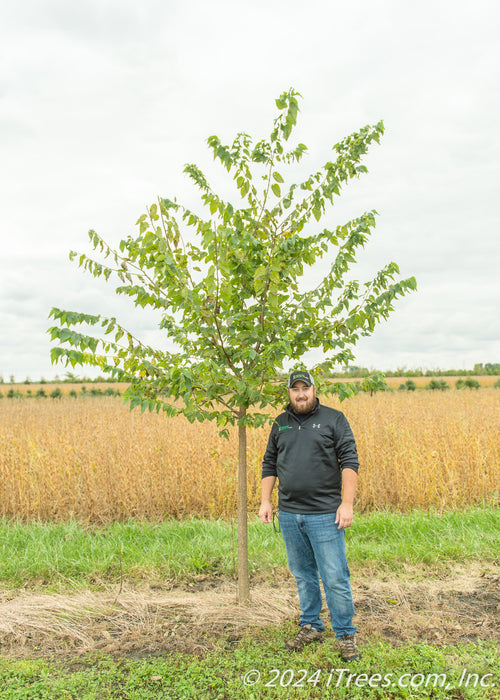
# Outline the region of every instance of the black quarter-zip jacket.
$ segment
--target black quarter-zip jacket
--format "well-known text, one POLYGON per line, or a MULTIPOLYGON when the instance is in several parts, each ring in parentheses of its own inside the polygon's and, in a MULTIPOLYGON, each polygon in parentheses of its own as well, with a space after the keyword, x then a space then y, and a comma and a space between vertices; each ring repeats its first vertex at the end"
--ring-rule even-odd
POLYGON ((278 477, 279 487, 279 510, 295 513, 335 513, 341 502, 342 469, 348 468, 358 471, 359 461, 354 436, 345 415, 341 411, 321 405, 318 399, 315 409, 302 421, 297 418, 289 404, 273 423, 262 465, 262 478, 273 476, 278 477))

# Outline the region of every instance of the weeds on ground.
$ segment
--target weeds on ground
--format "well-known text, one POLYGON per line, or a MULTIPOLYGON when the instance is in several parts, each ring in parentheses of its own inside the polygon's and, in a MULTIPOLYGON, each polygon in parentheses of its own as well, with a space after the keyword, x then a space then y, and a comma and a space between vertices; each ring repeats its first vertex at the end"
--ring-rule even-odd
POLYGON ((201 657, 179 654, 144 660, 115 661, 109 658, 89 658, 81 662, 78 668, 70 669, 49 661, 0 661, 0 700, 46 700, 162 700, 196 700, 203 698, 209 700, 279 698, 319 698, 328 697, 353 700, 415 698, 451 699, 460 700, 497 700, 500 681, 500 663, 497 647, 486 643, 438 648, 420 643, 394 648, 382 639, 363 646, 363 659, 350 664, 342 662, 332 636, 293 655, 283 649, 284 640, 295 631, 290 623, 280 628, 249 632, 235 648, 220 648, 201 657))

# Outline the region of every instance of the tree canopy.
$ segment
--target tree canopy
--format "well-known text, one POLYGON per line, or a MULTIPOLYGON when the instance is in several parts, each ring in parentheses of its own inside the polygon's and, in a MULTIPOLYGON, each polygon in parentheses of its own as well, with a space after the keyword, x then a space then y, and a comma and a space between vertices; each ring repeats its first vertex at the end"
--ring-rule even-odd
POLYGON ((147 345, 112 317, 53 308, 49 314, 59 324, 49 329, 52 341, 59 341, 51 350, 52 362, 63 362, 66 366, 91 365, 129 386, 124 395, 132 407, 183 414, 190 420, 216 420, 222 433, 227 435, 227 426, 236 423, 257 426, 268 420, 283 398, 283 386, 276 382, 276 374, 300 366, 305 353, 316 349, 321 356, 313 369, 320 393, 338 392, 343 399, 355 390, 352 385, 328 381, 333 368, 354 361, 354 348, 361 335, 371 335, 378 323, 388 318, 395 299, 416 288, 416 278, 400 279, 397 263, 389 262, 367 283, 347 279, 358 250, 366 245, 375 227, 376 211, 369 211, 333 228, 324 228, 319 223, 348 181, 368 171, 361 161, 372 142, 379 142, 384 130, 383 122, 364 127, 332 146, 333 154, 321 169, 296 184, 288 182, 289 173, 308 151, 303 143, 288 146, 297 119, 300 94, 291 88, 276 100, 278 113, 269 137, 255 142, 247 133, 239 132, 229 146, 213 135, 206 140, 213 156, 227 171, 236 191, 232 201, 227 201, 214 190, 201 170, 191 163, 183 170, 200 191, 201 205, 196 212, 174 199, 160 197, 137 220, 138 233, 121 241, 115 250, 92 229, 88 234, 99 259, 71 252, 70 257, 93 276, 117 279, 116 294, 129 296, 137 307, 157 309, 165 340, 160 348, 147 345), (327 270, 319 279, 314 265, 325 258, 327 270))

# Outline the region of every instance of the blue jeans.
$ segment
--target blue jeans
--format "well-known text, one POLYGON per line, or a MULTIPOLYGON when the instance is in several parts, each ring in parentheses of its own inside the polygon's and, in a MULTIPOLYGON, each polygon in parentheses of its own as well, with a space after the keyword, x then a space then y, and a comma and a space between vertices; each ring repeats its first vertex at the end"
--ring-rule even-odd
POLYGON ((345 552, 345 532, 335 524, 336 514, 298 514, 280 511, 279 520, 281 531, 285 542, 289 569, 296 579, 301 610, 300 625, 308 624, 320 631, 324 631, 324 624, 319 615, 322 607, 322 602, 319 575, 322 581, 333 630, 338 639, 344 634, 354 635, 356 628, 352 623, 354 612, 349 570, 345 552))

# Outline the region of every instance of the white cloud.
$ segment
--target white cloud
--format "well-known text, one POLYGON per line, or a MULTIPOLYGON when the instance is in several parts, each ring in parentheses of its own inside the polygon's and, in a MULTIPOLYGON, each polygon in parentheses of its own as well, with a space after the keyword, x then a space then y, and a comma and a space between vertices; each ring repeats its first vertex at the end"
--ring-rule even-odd
MULTIPOLYGON (((333 226, 374 207, 380 212, 377 227, 354 275, 364 280, 392 258, 400 264, 402 276, 416 275, 420 291, 397 303, 393 317, 359 345, 359 364, 378 366, 472 366, 475 362, 500 361, 500 332, 497 319, 499 238, 497 209, 500 99, 497 87, 499 56, 496 33, 500 12, 496 3, 479 0, 472 5, 458 5, 450 0, 425 1, 413 6, 391 0, 372 2, 256 2, 245 5, 224 0, 117 2, 45 0, 19 3, 9 0, 2 7, 3 70, 0 79, 0 142, 2 150, 0 289, 0 318, 5 330, 0 346, 0 374, 34 377, 59 372, 48 364, 47 312, 54 305, 106 312, 116 309, 130 318, 130 308, 67 261, 69 249, 88 250, 86 231, 92 227, 113 244, 133 232, 136 218, 157 195, 176 196, 193 206, 199 200, 182 172, 184 162, 196 162, 210 173, 216 187, 225 189, 227 182, 214 167, 204 141, 213 132, 228 140, 243 129, 258 138, 267 134, 275 114, 273 98, 292 85, 304 95, 296 137, 310 147, 304 168, 313 171, 327 159, 333 143, 362 125, 384 119, 387 134, 365 159, 370 173, 347 187, 328 220, 333 226)), ((136 322, 147 332, 148 318, 136 322)))

